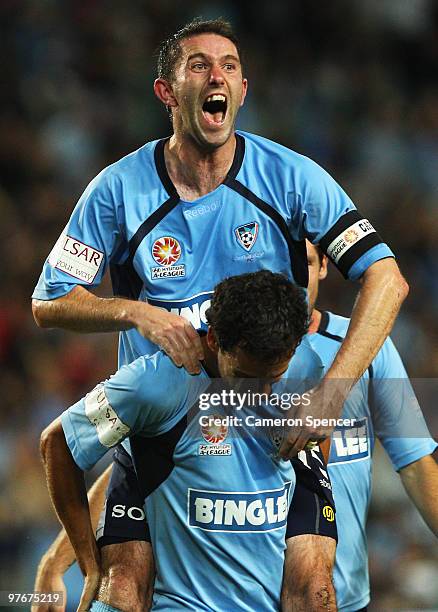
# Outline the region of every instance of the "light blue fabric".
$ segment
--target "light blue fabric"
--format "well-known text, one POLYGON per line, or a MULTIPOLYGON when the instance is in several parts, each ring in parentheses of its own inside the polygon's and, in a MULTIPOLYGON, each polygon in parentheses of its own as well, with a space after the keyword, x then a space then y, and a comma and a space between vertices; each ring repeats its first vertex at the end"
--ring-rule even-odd
MULTIPOLYGON (((180 201, 151 227, 140 241, 131 265, 127 265, 132 239, 170 197, 160 177, 154 157, 157 142, 149 143, 104 170, 91 182, 78 202, 62 235, 44 267, 32 297, 44 300, 56 298, 66 294, 77 284, 92 288, 99 284, 108 265, 119 295, 147 301, 154 305, 187 317, 197 329, 206 326, 205 314, 215 285, 228 276, 265 269, 282 273, 292 279, 299 256, 296 251, 291 252, 279 224, 297 242, 307 237, 316 244, 335 225, 344 214, 355 209, 351 200, 334 180, 313 161, 265 138, 241 132, 246 147, 243 162, 236 176, 238 183, 262 201, 262 207, 250 199, 246 192, 236 191, 227 181, 212 192, 192 202, 180 201), (170 260, 163 259, 162 246, 170 252, 170 260)), ((134 330, 120 333, 119 364, 129 363, 141 355, 154 353, 157 348, 134 330)), ((372 248, 351 264, 349 276, 355 280, 375 261, 393 255, 388 247, 382 244, 372 248)))
MULTIPOLYGON (((370 597, 366 529, 366 519, 371 493, 372 455, 376 435, 380 440, 396 471, 433 452, 438 445, 431 437, 400 357, 392 341, 388 338, 369 368, 356 385, 344 405, 342 418, 356 420, 353 426, 339 427, 333 434, 328 468, 332 484, 337 514, 337 524, 339 537, 334 575, 338 608, 344 612, 353 612, 368 605, 370 597)), ((347 331, 349 319, 327 312, 328 324, 318 333, 307 335, 308 340, 321 359, 326 370, 331 364, 347 331)))

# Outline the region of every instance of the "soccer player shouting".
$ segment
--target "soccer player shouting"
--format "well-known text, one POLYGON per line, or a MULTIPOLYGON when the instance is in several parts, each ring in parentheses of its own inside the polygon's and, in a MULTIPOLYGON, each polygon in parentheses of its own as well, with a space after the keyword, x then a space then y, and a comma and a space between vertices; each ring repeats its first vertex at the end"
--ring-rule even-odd
MULTIPOLYGON (((304 238, 320 245, 346 278, 362 282, 345 339, 322 382, 313 392, 311 412, 316 419, 338 416, 350 387, 363 374, 388 334, 408 289, 389 250, 370 223, 359 214, 352 202, 332 178, 314 162, 279 145, 255 135, 234 131, 237 114, 246 97, 247 81, 243 75, 238 41, 227 21, 215 20, 190 23, 161 45, 154 91, 171 115, 173 130, 172 137, 149 143, 102 171, 88 186, 49 257, 33 295, 34 318, 43 327, 61 327, 82 332, 120 331, 120 366, 162 347, 177 365, 183 365, 191 373, 199 372, 203 348, 194 329, 203 326, 213 287, 228 275, 267 269, 284 274, 301 286, 307 286, 307 265, 304 238), (115 298, 96 298, 88 289, 99 284, 106 269, 110 266, 115 298)), ((281 449, 282 457, 293 457, 312 438, 330 434, 330 428, 304 428, 288 432, 281 449)))

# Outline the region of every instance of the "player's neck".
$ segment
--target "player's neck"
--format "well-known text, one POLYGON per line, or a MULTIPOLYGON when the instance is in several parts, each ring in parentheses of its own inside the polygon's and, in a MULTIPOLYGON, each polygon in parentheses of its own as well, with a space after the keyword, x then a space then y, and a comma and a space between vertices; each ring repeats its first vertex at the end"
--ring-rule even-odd
POLYGON ((200 340, 203 347, 204 352, 204 356, 203 365, 208 375, 212 378, 216 378, 220 377, 218 366, 217 354, 210 349, 208 345, 206 336, 201 336, 200 340))
POLYGON ((321 312, 314 308, 311 315, 310 320, 308 332, 310 334, 316 333, 318 331, 320 324, 322 315, 321 312))
POLYGON ((190 201, 195 200, 215 190, 224 180, 233 162, 236 144, 236 140, 234 135, 222 146, 210 151, 202 150, 193 140, 173 135, 165 149, 165 160, 168 173, 180 196, 183 200, 190 201))

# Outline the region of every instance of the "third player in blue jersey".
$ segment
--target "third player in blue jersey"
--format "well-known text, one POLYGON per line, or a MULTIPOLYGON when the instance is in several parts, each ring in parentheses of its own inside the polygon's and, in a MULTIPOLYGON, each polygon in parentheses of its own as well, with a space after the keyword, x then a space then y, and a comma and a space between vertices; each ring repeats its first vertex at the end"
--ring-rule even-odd
MULTIPOLYGON (((400 357, 392 341, 388 339, 368 369, 352 391, 344 406, 342 418, 354 422, 336 429, 333 434, 328 468, 332 483, 336 506, 339 537, 334 575, 338 608, 344 612, 355 612, 365 607, 370 601, 366 528, 366 519, 371 496, 372 456, 376 436, 380 440, 396 471, 400 473, 403 484, 430 528, 438 535, 438 500, 435 493, 438 482, 438 467, 431 455, 438 445, 431 437, 400 357)), ((320 312, 314 306, 317 298, 319 281, 325 278, 327 271, 327 261, 315 247, 308 245, 309 274, 309 296, 312 313, 309 340, 321 359, 325 370, 329 367, 345 335, 350 320, 330 312, 320 312)), ((297 520, 305 510, 306 491, 301 497, 295 499, 291 518, 297 520)))

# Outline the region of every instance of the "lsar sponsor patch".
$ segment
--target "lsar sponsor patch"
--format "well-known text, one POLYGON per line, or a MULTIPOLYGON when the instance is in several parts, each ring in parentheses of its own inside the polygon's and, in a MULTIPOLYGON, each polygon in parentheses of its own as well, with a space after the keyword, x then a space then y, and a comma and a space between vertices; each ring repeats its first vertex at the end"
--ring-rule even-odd
POLYGON ((105 255, 100 251, 64 233, 58 239, 49 256, 48 261, 51 266, 67 274, 88 284, 92 284, 96 277, 102 264, 105 255))

